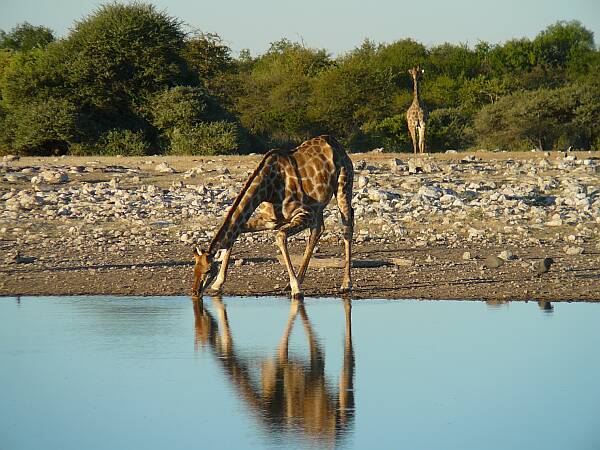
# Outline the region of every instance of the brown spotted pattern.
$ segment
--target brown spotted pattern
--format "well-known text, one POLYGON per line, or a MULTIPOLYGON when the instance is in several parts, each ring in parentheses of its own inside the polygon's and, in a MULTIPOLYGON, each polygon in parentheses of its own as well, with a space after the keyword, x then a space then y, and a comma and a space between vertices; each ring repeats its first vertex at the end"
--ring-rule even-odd
POLYGON ((424 70, 417 66, 408 71, 412 78, 414 87, 413 94, 413 100, 406 114, 409 132, 412 140, 414 152, 416 155, 418 147, 420 154, 426 152, 425 141, 425 127, 427 119, 427 112, 419 97, 419 82, 423 75, 424 70))
POLYGON ((351 206, 353 177, 353 164, 343 148, 332 136, 321 136, 308 140, 292 150, 272 150, 265 155, 242 189, 210 243, 207 251, 195 250, 196 265, 194 271, 195 277, 193 292, 200 296, 208 283, 217 276, 211 289, 218 292, 225 281, 227 266, 233 244, 241 233, 268 230, 277 230, 277 244, 282 254, 289 277, 292 296, 301 296, 300 285, 304 278, 310 257, 324 229, 323 216, 324 210, 335 194, 344 227, 345 264, 342 290, 349 291, 351 287, 350 261, 353 230, 353 211, 351 206), (297 273, 292 266, 287 248, 287 238, 307 228, 311 231, 302 262, 297 273), (224 249, 225 253, 218 276, 215 271, 213 257, 219 249, 224 249))

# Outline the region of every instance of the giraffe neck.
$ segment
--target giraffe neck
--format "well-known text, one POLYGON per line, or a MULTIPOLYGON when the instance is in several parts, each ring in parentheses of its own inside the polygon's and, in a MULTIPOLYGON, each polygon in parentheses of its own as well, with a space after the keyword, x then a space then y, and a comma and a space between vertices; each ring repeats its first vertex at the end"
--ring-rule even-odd
POLYGON ((250 177, 235 200, 218 230, 216 232, 209 245, 208 253, 213 255, 220 249, 226 249, 230 248, 241 233, 244 225, 248 220, 252 214, 264 199, 265 189, 262 189, 267 182, 268 176, 267 176, 271 169, 265 162, 265 158, 250 177))
POLYGON ((419 93, 419 89, 418 84, 419 84, 417 79, 413 77, 413 87, 414 85, 413 92, 413 104, 420 104, 419 93))

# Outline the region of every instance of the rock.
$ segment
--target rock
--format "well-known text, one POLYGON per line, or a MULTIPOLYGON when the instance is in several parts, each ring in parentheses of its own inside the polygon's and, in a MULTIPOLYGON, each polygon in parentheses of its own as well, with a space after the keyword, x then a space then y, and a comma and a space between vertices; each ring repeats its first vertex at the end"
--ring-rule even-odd
POLYGON ((571 256, 583 254, 584 252, 584 248, 580 247, 568 247, 564 250, 566 254, 571 256))
POLYGON ((18 250, 13 256, 11 261, 17 264, 28 264, 33 263, 36 259, 35 257, 27 256, 23 256, 18 250))
POLYGON ((425 170, 430 166, 421 159, 410 159, 408 162, 408 170, 410 174, 423 173, 428 173, 428 170, 425 170))
POLYGON ((41 171, 36 177, 33 177, 31 181, 33 184, 35 178, 38 183, 44 182, 50 184, 59 184, 68 182, 69 178, 67 173, 51 170, 41 171))
POLYGON ((398 172, 406 170, 407 168, 400 159, 394 158, 390 160, 389 165, 391 171, 394 172, 398 172))
POLYGON ((517 259, 513 252, 509 250, 504 250, 497 256, 500 258, 506 261, 509 261, 517 259))
POLYGON ((362 175, 358 177, 357 186, 360 190, 361 189, 367 186, 368 182, 368 177, 362 175))
POLYGON ((418 194, 422 195, 426 197, 435 198, 440 198, 442 195, 442 190, 436 187, 430 186, 423 186, 418 190, 418 194))
POLYGON ((504 264, 505 260, 494 255, 489 255, 484 261, 484 267, 488 268, 489 269, 496 269, 500 267, 504 264))
POLYGON ((472 258, 472 254, 469 252, 467 251, 463 253, 462 258, 464 260, 471 260, 472 258))
POLYGON ((16 155, 9 154, 2 157, 4 162, 9 162, 16 161, 20 159, 20 156, 16 155))
POLYGON ((160 173, 175 173, 175 170, 171 167, 165 162, 162 162, 156 166, 154 170, 160 173))
POLYGON ((555 261, 551 258, 545 258, 543 259, 535 262, 533 267, 538 277, 545 273, 546 273, 550 270, 551 266, 554 262, 555 261))
POLYGON ((556 227, 561 226, 563 225, 563 221, 559 216, 558 218, 554 218, 546 223, 547 226, 552 227, 556 227))
POLYGON ((407 267, 412 266, 416 263, 413 259, 405 258, 390 258, 389 260, 393 265, 407 267))

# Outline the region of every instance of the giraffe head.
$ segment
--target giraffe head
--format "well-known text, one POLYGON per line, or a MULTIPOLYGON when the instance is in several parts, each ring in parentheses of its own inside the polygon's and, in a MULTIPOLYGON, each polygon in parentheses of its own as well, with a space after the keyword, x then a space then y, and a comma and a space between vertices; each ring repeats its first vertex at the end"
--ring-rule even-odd
POLYGON ((195 247, 193 252, 195 261, 194 272, 194 282, 192 290, 193 295, 202 296, 204 290, 216 276, 217 270, 217 266, 214 262, 213 255, 200 249, 199 247, 195 247))
POLYGON ((408 72, 415 81, 421 79, 424 73, 424 69, 417 65, 416 67, 412 67, 414 68, 408 70, 408 72))

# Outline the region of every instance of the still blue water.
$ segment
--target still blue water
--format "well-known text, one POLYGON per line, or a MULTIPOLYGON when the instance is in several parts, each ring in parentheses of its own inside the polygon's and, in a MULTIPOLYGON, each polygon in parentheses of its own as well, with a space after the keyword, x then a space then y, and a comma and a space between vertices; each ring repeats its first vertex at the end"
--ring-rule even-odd
POLYGON ((600 449, 600 326, 600 305, 580 303, 486 305, 482 302, 428 301, 355 301, 351 303, 336 299, 308 299, 302 304, 279 298, 207 298, 200 304, 183 297, 0 297, 0 449, 262 449, 283 448, 404 449, 600 449))

